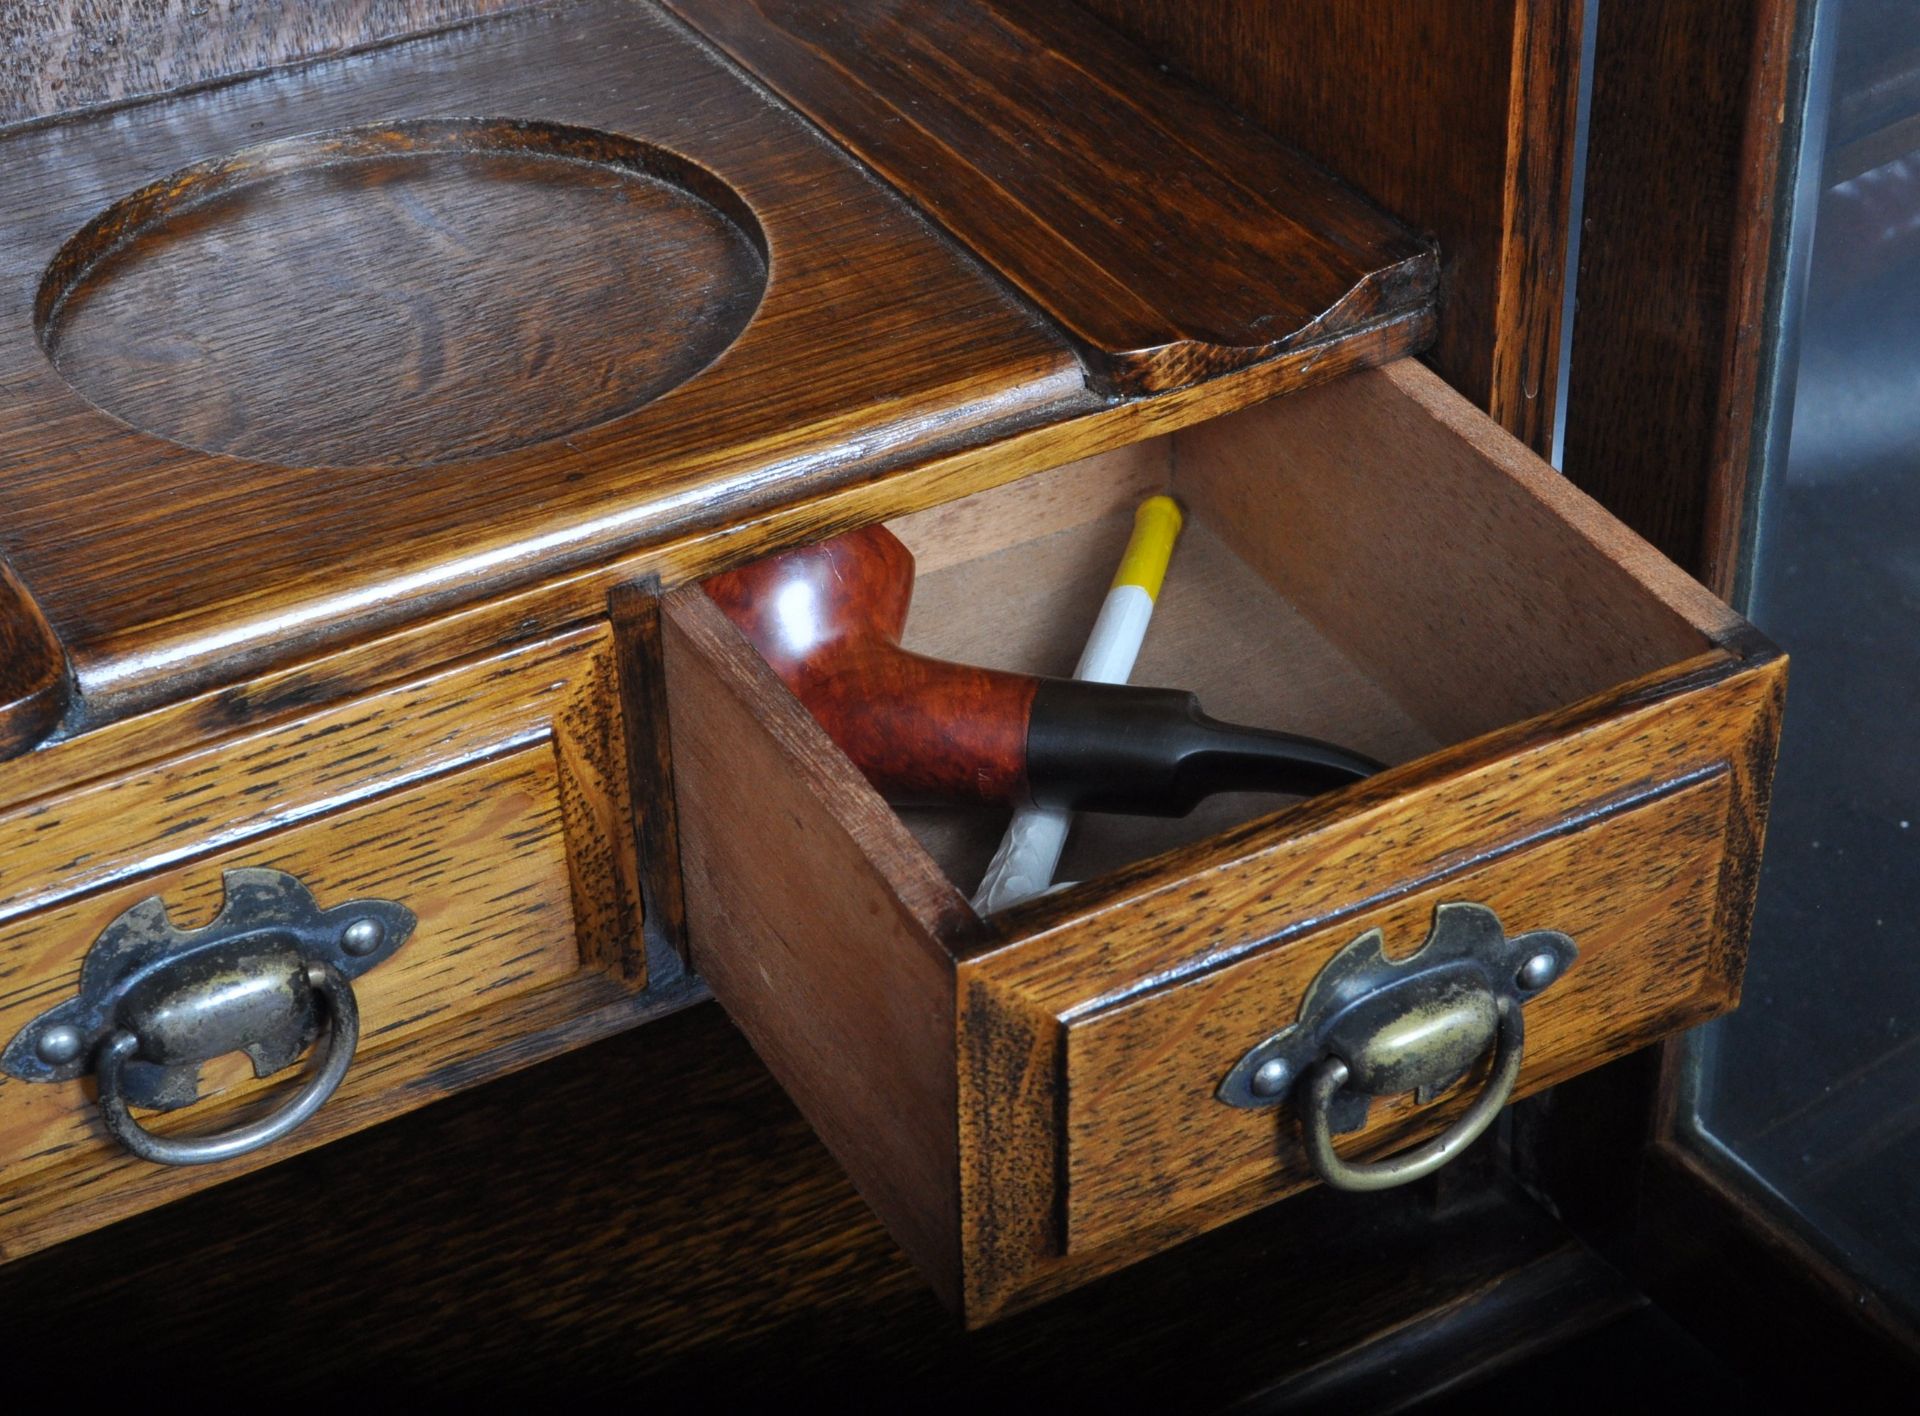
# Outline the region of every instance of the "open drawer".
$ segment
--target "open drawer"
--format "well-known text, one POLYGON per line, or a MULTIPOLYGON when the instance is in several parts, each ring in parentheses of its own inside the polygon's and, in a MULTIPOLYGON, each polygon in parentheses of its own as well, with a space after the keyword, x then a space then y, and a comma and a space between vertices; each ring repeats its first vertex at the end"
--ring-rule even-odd
MULTIPOLYGON (((1736 1002, 1784 680, 1784 660, 1739 619, 1424 370, 1408 360, 896 522, 920 565, 908 646, 946 657, 1057 674, 1069 670, 1141 495, 1171 487, 1190 519, 1134 681, 1196 689, 1214 714, 1335 739, 1391 764, 1379 777, 1305 802, 1223 797, 1181 823, 1085 817, 1061 874, 1080 883, 982 920, 966 902, 1003 821, 889 809, 696 585, 667 597, 663 636, 693 964, 933 1284, 976 1324, 1115 1268, 1313 1182, 1294 1094, 1269 1107, 1230 1106, 1218 1093, 1236 1063, 1291 1022, 1322 966, 1370 930, 1399 958, 1426 941, 1443 904, 1490 909, 1509 935, 1559 930, 1579 951, 1561 977, 1527 1001, 1519 1096, 1727 1010, 1736 1002)), ((1442 1132, 1472 1106, 1494 1062, 1489 1058, 1435 1098, 1377 1100, 1339 1155, 1376 1158, 1442 1132)))

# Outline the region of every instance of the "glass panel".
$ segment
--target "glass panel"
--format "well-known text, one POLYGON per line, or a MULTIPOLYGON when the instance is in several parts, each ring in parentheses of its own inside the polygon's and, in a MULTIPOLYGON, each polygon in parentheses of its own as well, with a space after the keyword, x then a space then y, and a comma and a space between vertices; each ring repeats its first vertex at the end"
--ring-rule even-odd
POLYGON ((1909 0, 1845 0, 1815 41, 1832 44, 1829 93, 1813 85, 1807 133, 1825 118, 1809 271, 1799 315, 1799 362, 1786 464, 1767 470, 1747 612, 1792 655, 1787 715, 1744 1006, 1710 1031, 1699 1059, 1696 1102, 1700 1132, 1765 1187, 1856 1274, 1899 1306, 1920 1312, 1920 6, 1909 0))

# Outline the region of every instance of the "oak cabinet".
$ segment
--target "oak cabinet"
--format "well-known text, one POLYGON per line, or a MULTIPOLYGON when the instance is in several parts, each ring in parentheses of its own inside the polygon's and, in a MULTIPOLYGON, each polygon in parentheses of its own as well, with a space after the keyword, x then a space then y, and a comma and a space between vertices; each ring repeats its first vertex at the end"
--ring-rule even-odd
MULTIPOLYGON (((364 980, 364 1052, 300 1138, 320 1141, 665 1011, 710 986, 934 1287, 973 1324, 1011 1313, 1300 1190, 1312 1179, 1293 1100, 1236 1108, 1218 1096, 1233 1068, 1292 1019, 1326 963, 1372 931, 1401 959, 1459 906, 1572 941, 1569 967, 1529 993, 1517 1096, 1546 1088, 1736 1002, 1785 668, 1766 641, 1416 360, 1445 320, 1449 254, 1073 5, 584 4, 539 5, 323 62, 7 131, 1 212, 4 498, 0 927, 0 1022, 10 1034, 80 987, 88 945, 142 900, 159 899, 183 934, 215 917, 223 871, 278 869, 326 905, 365 894, 404 904, 417 932, 364 980), (1379 778, 1297 805, 1233 799, 1164 835, 1109 822, 1089 832, 1073 888, 983 920, 966 903, 983 826, 888 809, 703 595, 701 578, 854 527, 885 521, 916 551, 927 597, 910 633, 946 656, 1056 671, 1072 606, 1094 589, 1135 499, 1166 489, 1192 514, 1153 671, 1269 724, 1346 740, 1388 764, 1379 778)), ((20 1254, 291 1153, 299 1141, 185 1172, 120 1156, 79 1079, 0 1078, 0 1253, 20 1254)), ((1378 1103, 1347 1157, 1393 1153, 1459 1120, 1496 1064, 1491 1056, 1436 1099, 1378 1103)), ((264 1105, 254 1081, 208 1068, 233 1094, 155 1127, 220 1123, 264 1105)), ((1512 354, 1495 359, 1502 400, 1518 398, 1512 354)))

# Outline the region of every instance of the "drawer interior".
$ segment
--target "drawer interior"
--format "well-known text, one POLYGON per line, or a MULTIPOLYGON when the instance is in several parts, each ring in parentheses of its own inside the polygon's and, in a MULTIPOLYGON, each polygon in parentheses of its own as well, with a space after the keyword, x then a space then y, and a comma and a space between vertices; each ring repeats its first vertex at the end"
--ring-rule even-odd
MULTIPOLYGON (((1388 763, 1411 761, 1441 745, 1435 735, 1221 536, 1209 506, 1192 498, 1176 476, 1173 438, 1136 445, 1044 476, 889 524, 915 554, 919 574, 904 644, 934 657, 1053 676, 1069 677, 1131 532, 1134 506, 1158 491, 1183 500, 1187 522, 1131 682, 1194 690, 1213 716, 1332 740, 1388 763), (983 537, 961 560, 951 558, 948 528, 961 515, 975 522, 983 537), (1083 519, 1035 531, 1032 502, 1065 495, 1062 512, 1083 519)), ((1230 792, 1212 797, 1181 819, 1084 812, 1077 819, 1057 877, 1080 881, 1273 810, 1286 799, 1230 792)), ((906 805, 899 814, 942 869, 968 892, 979 882, 1008 819, 1003 810, 906 805)), ((1277 541, 1283 533, 1269 526, 1259 533, 1277 541)))
MULTIPOLYGON (((1411 372, 1350 377, 1329 389, 1124 449, 888 523, 914 553, 918 576, 904 643, 925 654, 998 668, 1069 676, 1130 533, 1133 507, 1158 491, 1180 499, 1187 522, 1131 681, 1194 690, 1214 716, 1328 739, 1394 765, 1552 711, 1709 650, 1708 632, 1621 565, 1618 549, 1551 511, 1533 495, 1547 468, 1468 422, 1464 448, 1408 417, 1409 395, 1450 413, 1452 398, 1411 372), (1488 475, 1487 452, 1505 456, 1521 479, 1488 475)), ((1057 878, 1079 882, 1284 807, 1273 795, 1221 794, 1179 820, 1087 813, 1078 818, 1057 878)), ((1007 820, 1004 811, 908 806, 899 813, 929 854, 965 892, 976 887, 1007 820)))
MULTIPOLYGON (((1743 622, 1418 366, 1406 361, 891 522, 917 558, 908 648, 1001 668, 1069 672, 1143 496, 1171 490, 1189 519, 1133 681, 1193 689, 1216 716, 1327 737, 1382 758, 1386 772, 1308 801, 1220 796, 1183 821, 1081 815, 1061 875, 1075 884, 982 918, 966 902, 1004 825, 998 811, 888 807, 697 584, 667 596, 662 621, 691 960, 905 1248, 971 1322, 1011 1311, 1282 1196, 1312 1179, 1286 1108, 1249 1112, 1219 1103, 1214 1089, 1245 1050, 1291 1020, 1318 969, 1366 929, 1381 928, 1390 957, 1412 952, 1443 902, 1481 901, 1508 930, 1578 929, 1581 954, 1562 987, 1531 1002, 1520 1096, 1732 1006, 1737 990, 1783 667, 1743 622)), ((1373 1157, 1434 1134, 1472 1101, 1472 1081, 1425 1106, 1382 1103, 1353 1145, 1373 1157)))

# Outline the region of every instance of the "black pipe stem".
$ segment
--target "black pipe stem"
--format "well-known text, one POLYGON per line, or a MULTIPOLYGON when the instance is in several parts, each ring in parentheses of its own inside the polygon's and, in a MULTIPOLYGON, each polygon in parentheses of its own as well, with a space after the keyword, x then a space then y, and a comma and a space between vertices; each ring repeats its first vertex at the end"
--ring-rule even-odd
POLYGON ((1082 810, 1183 817, 1208 795, 1231 791, 1310 795, 1365 778, 1382 769, 1379 762, 1330 743, 1286 733, 1223 722, 1206 715, 1192 692, 1044 678, 1033 701, 1027 741, 1028 788, 1036 803, 1082 810))

